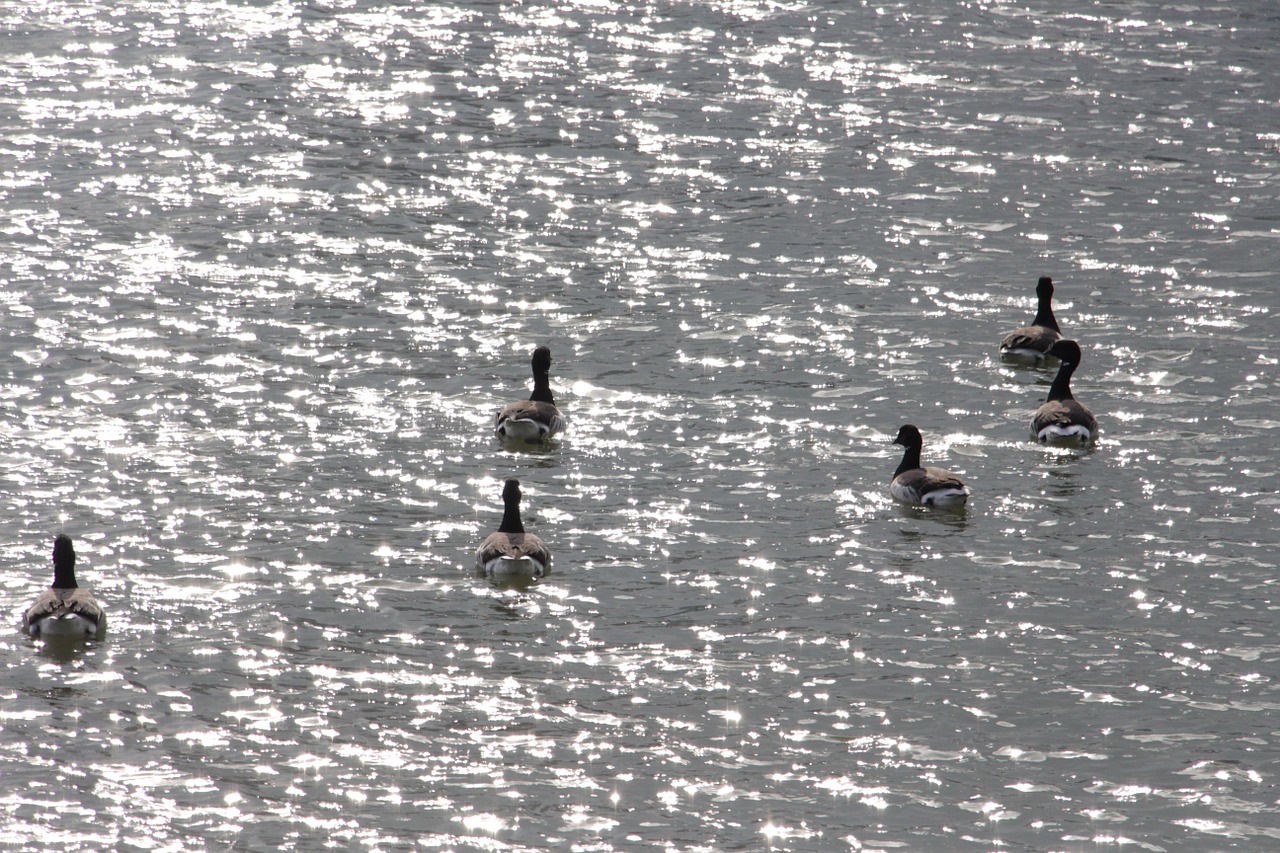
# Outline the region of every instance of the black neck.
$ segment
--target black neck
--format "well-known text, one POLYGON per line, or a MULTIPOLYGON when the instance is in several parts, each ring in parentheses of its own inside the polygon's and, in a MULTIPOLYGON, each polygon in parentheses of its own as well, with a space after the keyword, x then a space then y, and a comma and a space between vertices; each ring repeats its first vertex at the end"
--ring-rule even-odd
POLYGON ((1039 298, 1038 307, 1032 325, 1044 327, 1060 332, 1060 328, 1053 314, 1050 295, 1044 295, 1039 298))
POLYGON ((905 450, 902 461, 894 473, 894 478, 907 471, 922 467, 921 464, 921 453, 922 447, 919 445, 907 445, 905 450))
POLYGON ((535 371, 533 375, 534 379, 534 387, 531 395, 529 399, 536 402, 544 402, 554 405, 554 400, 552 392, 550 388, 548 372, 537 372, 535 371))
POLYGON ((504 512, 502 521, 498 529, 500 533, 515 534, 517 533, 522 534, 525 532, 521 520, 519 506, 519 499, 507 500, 504 505, 504 512))
POLYGON ((54 588, 67 589, 77 588, 77 584, 74 571, 74 562, 67 563, 55 563, 55 573, 53 585, 54 588))
POLYGON ((1069 384, 1076 365, 1070 362, 1062 361, 1051 386, 1047 399, 1049 401, 1060 401, 1074 399, 1069 384))

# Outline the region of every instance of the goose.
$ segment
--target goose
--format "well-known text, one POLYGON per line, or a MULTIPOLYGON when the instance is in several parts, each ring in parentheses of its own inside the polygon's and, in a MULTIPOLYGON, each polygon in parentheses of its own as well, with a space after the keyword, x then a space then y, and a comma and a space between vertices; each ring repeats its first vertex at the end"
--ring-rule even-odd
POLYGON ((1051 304, 1053 285, 1050 277, 1044 276, 1039 279, 1036 289, 1038 300, 1038 307, 1031 325, 1017 329, 1006 335, 1000 346, 1001 356, 1012 360, 1038 364, 1044 361, 1049 349, 1058 341, 1062 339, 1060 328, 1053 314, 1051 304))
POLYGON ((497 579, 520 579, 535 580, 550 572, 550 552, 538 536, 525 532, 520 515, 521 490, 519 479, 506 479, 503 490, 504 514, 498 530, 486 537, 477 549, 476 562, 478 568, 483 568, 489 577, 497 579))
POLYGON ((52 587, 42 592, 23 615, 23 630, 34 637, 64 636, 85 637, 97 635, 105 628, 105 613, 87 590, 77 586, 74 570, 76 556, 71 538, 63 533, 56 537, 53 550, 54 578, 52 587))
POLYGON ((1034 413, 1030 428, 1031 436, 1042 443, 1064 445, 1087 445, 1097 438, 1098 426, 1096 419, 1089 409, 1074 398, 1069 385, 1071 378, 1081 359, 1081 350, 1076 341, 1064 339, 1055 343, 1046 354, 1060 360, 1060 365, 1049 391, 1046 401, 1034 413))
POLYGON ((910 423, 901 427, 893 443, 905 446, 902 462, 895 471, 888 490, 894 498, 905 503, 924 506, 943 507, 963 506, 971 492, 959 478, 947 470, 935 467, 925 467, 921 465, 922 436, 918 428, 910 423))
POLYGON ((503 408, 496 416, 495 427, 498 436, 504 439, 528 442, 545 441, 563 429, 565 421, 555 405, 549 382, 549 373, 551 362, 551 352, 547 346, 537 346, 532 355, 533 390, 528 400, 512 403, 503 408))

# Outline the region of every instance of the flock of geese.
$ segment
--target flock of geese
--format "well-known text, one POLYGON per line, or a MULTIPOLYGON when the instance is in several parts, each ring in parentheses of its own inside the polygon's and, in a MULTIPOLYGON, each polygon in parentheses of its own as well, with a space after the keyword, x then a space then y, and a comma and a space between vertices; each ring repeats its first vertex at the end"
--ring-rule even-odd
MULTIPOLYGON (((999 350, 1005 360, 1040 365, 1053 358, 1060 363, 1045 402, 1034 412, 1030 425, 1030 437, 1045 444, 1081 447, 1091 444, 1098 434, 1098 423, 1088 408, 1074 398, 1069 384, 1082 356, 1077 342, 1064 338, 1052 310, 1053 283, 1048 276, 1039 278, 1036 290, 1039 305, 1031 324, 1008 333, 999 350)), ((76 557, 71 539, 64 534, 56 536, 53 553, 54 581, 23 614, 23 629, 34 637, 92 637, 105 630, 105 613, 89 592, 77 585, 74 569, 76 557)), ((476 566, 493 579, 507 581, 536 581, 550 570, 551 552, 537 535, 525 532, 520 515, 521 490, 518 479, 506 479, 503 486, 504 514, 497 530, 485 538, 476 551, 476 566)), ((971 491, 957 476, 942 468, 922 465, 923 438, 916 425, 904 424, 893 441, 906 449, 888 487, 893 498, 907 504, 931 507, 959 507, 965 503, 971 491)), ((515 443, 542 443, 564 430, 565 420, 555 404, 550 384, 551 351, 545 346, 537 346, 532 355, 533 390, 529 398, 506 405, 495 417, 494 428, 498 438, 515 443)))
MULTIPOLYGON (((1076 341, 1064 338, 1052 310, 1053 283, 1050 277, 1044 275, 1037 283, 1037 311, 1030 325, 1016 329, 1005 336, 999 348, 1004 360, 1040 366, 1051 359, 1058 361, 1059 366, 1045 402, 1035 410, 1030 423, 1030 436, 1041 443, 1061 446, 1082 447, 1092 444, 1098 435, 1098 424, 1092 412, 1072 395, 1070 381, 1081 360, 1081 349, 1076 341)), ((923 439, 917 427, 907 423, 900 428, 895 443, 906 447, 902 461, 895 471, 888 490, 894 498, 908 504, 939 507, 958 507, 965 503, 971 491, 958 477, 945 469, 921 465, 923 439)))
MULTIPOLYGON (((1071 378, 1082 357, 1077 342, 1064 338, 1052 310, 1053 282, 1047 275, 1037 281, 1037 311, 1031 323, 1006 334, 999 348, 1004 360, 1034 365, 1058 360, 1058 370, 1045 402, 1034 413, 1030 426, 1031 437, 1041 443, 1081 447, 1092 443, 1098 434, 1098 423, 1088 408, 1074 398, 1070 388, 1071 378)), ((540 538, 524 530, 520 515, 520 481, 508 478, 503 487, 504 516, 498 530, 487 537, 476 552, 477 566, 493 579, 537 579, 549 572, 551 553, 540 538)), ((956 507, 964 505, 971 491, 955 474, 941 468, 922 465, 923 437, 915 424, 902 425, 894 442, 905 447, 903 457, 890 482, 889 493, 902 503, 932 507, 956 507)), ((495 431, 500 438, 510 441, 535 443, 547 441, 563 429, 566 421, 555 405, 549 378, 551 355, 549 348, 539 345, 532 355, 533 389, 530 399, 506 405, 495 417, 495 431)))

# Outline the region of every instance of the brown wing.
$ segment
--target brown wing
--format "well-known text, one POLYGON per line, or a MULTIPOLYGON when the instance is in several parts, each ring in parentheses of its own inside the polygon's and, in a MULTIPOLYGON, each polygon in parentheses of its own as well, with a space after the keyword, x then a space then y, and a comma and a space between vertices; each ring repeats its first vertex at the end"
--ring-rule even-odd
POLYGON ((1089 430, 1090 434, 1097 434, 1097 421, 1087 407, 1075 400, 1047 401, 1037 409, 1033 417, 1031 429, 1033 436, 1038 436, 1041 431, 1049 427, 1069 428, 1073 426, 1081 426, 1089 430))
POLYGON ((534 534, 524 533, 511 534, 496 532, 486 538, 477 550, 477 564, 484 565, 503 556, 517 558, 528 557, 546 566, 550 563, 551 555, 541 539, 534 534))
POLYGON ((963 490, 967 487, 959 477, 947 470, 935 467, 925 467, 924 471, 926 476, 925 487, 925 493, 942 489, 952 489, 963 490))
POLYGON ((483 564, 499 557, 530 557, 544 565, 548 564, 552 556, 541 539, 530 533, 490 533, 476 550, 476 562, 483 564))
POLYGON ((894 478, 890 485, 890 492, 896 499, 910 503, 924 503, 931 493, 952 491, 968 494, 969 490, 959 478, 947 470, 935 467, 923 467, 905 471, 894 478))
POLYGON ((1044 326, 1029 326, 1014 330, 1005 337, 1001 344, 1001 350, 1031 350, 1043 353, 1047 351, 1054 343, 1061 339, 1060 333, 1044 326))
POLYGON ((62 617, 71 614, 76 614, 100 626, 105 618, 104 611, 87 590, 79 588, 73 589, 48 589, 41 593, 25 613, 23 620, 24 629, 30 630, 33 625, 45 619, 62 617))
POLYGON ((495 427, 501 432, 506 421, 531 421, 543 427, 546 435, 552 435, 560 431, 563 427, 563 418, 555 405, 541 401, 525 400, 512 403, 503 408, 497 415, 495 419, 495 427))

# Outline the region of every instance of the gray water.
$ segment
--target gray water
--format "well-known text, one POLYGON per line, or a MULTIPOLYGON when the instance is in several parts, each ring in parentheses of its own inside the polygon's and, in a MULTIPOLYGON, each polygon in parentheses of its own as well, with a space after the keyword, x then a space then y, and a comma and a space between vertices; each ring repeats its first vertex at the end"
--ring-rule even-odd
POLYGON ((29 850, 856 851, 1256 851, 1280 847, 1276 609, 1278 383, 1275 266, 1280 228, 1280 13, 1271 2, 771 2, 181 3, 0 1, 0 455, 3 510, 0 657, 0 848, 29 850), (1030 320, 1038 276, 1054 276, 1058 320, 1086 352, 1072 387, 1101 420, 1103 438, 1092 451, 1044 450, 1026 436, 1053 372, 1001 364, 999 338, 1030 320), (108 636, 71 649, 21 635, 19 613, 48 581, 55 532, 76 538, 80 578, 109 610, 108 636), (473 548, 501 519, 501 479, 523 480, 525 524, 553 549, 553 574, 527 590, 498 587, 474 574, 473 548), (529 391, 528 353, 540 342, 554 350, 552 384, 570 428, 541 452, 501 446, 489 433, 493 413, 529 391), (926 460, 963 475, 974 494, 963 513, 902 509, 885 492, 904 422, 924 431, 926 460))

